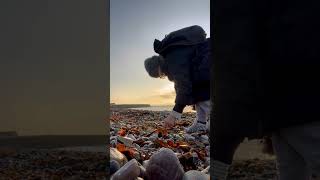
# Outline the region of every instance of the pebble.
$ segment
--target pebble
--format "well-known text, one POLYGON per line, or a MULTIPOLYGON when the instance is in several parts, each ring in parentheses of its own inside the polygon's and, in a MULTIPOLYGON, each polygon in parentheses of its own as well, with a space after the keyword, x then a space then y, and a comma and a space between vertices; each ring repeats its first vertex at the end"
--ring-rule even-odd
POLYGON ((205 144, 209 144, 209 139, 207 135, 201 135, 200 140, 201 138, 201 142, 205 144))
POLYGON ((129 134, 130 135, 126 136, 134 141, 138 140, 133 136, 135 135, 129 134))
POLYGON ((193 163, 196 164, 198 163, 199 159, 199 158, 196 152, 193 152, 192 155, 193 163))
POLYGON ((126 137, 118 136, 118 140, 124 144, 125 145, 129 147, 132 147, 133 146, 133 142, 134 140, 128 137, 126 137))
POLYGON ((150 142, 147 146, 147 148, 151 149, 149 148, 155 148, 157 146, 155 144, 151 142, 151 144, 150 142))
POLYGON ((210 168, 210 166, 208 166, 208 167, 201 171, 201 172, 206 174, 210 174, 210 170, 209 172, 210 168))
POLYGON ((181 180, 184 174, 184 172, 183 168, 180 163, 179 160, 175 154, 171 149, 165 148, 161 148, 160 150, 151 156, 147 166, 146 171, 148 179, 157 180, 169 180, 167 179, 174 180, 181 180))
POLYGON ((122 166, 127 163, 128 160, 127 159, 124 155, 115 148, 110 148, 110 160, 114 160, 118 162, 120 166, 122 166))
POLYGON ((154 134, 149 137, 149 141, 154 141, 158 138, 158 134, 156 133, 154 134))
POLYGON ((142 160, 141 159, 141 156, 139 152, 135 151, 133 155, 134 158, 138 161, 142 160))
POLYGON ((150 139, 148 137, 144 137, 143 135, 142 140, 147 141, 150 139))
POLYGON ((110 163, 110 167, 109 172, 110 170, 110 175, 114 174, 114 173, 120 169, 120 165, 117 161, 113 160, 111 160, 110 163))
POLYGON ((110 146, 114 148, 115 148, 117 144, 117 140, 111 140, 110 142, 110 146))
POLYGON ((140 168, 140 172, 139 177, 146 178, 147 178, 146 169, 146 168, 140 165, 139 168, 140 168))
POLYGON ((195 141, 195 137, 189 134, 185 134, 184 136, 187 141, 195 141))
POLYGON ((183 180, 209 180, 210 178, 210 176, 206 174, 196 170, 191 170, 187 172, 186 172, 183 177, 183 180))
POLYGON ((205 161, 204 165, 207 166, 211 165, 210 164, 210 157, 205 157, 205 161))
POLYGON ((144 168, 146 168, 149 162, 149 160, 145 160, 145 162, 144 160, 142 164, 144 168))
POLYGON ((116 140, 117 138, 117 136, 112 136, 111 135, 110 140, 116 140))
POLYGON ((210 145, 208 147, 207 145, 205 149, 207 154, 210 158, 210 145))
POLYGON ((142 148, 137 144, 134 144, 135 148, 139 150, 140 149, 142 148))
POLYGON ((140 174, 140 170, 141 171, 138 163, 137 160, 133 159, 132 159, 123 166, 115 173, 114 174, 111 179, 114 180, 124 180, 133 179, 137 178, 140 174))
POLYGON ((180 153, 175 153, 176 156, 179 157, 183 154, 180 153))

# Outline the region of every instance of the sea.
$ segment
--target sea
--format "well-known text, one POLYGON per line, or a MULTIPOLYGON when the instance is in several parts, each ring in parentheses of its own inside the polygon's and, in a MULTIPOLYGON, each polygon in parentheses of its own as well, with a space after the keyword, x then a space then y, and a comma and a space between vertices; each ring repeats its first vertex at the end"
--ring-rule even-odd
MULTIPOLYGON (((156 111, 172 111, 173 107, 174 106, 152 106, 148 107, 130 108, 129 109, 141 110, 156 111)), ((184 112, 195 112, 194 109, 193 111, 191 106, 187 106, 184 108, 184 112)))

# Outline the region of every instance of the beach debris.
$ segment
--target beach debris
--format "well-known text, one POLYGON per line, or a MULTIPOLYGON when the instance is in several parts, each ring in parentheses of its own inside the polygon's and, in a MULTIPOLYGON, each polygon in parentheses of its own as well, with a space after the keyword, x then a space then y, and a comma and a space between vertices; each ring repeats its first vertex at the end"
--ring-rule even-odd
POLYGON ((184 174, 183 179, 184 180, 209 180, 210 178, 210 176, 209 175, 204 173, 200 171, 195 170, 192 170, 188 171, 184 174))
POLYGON ((184 172, 183 168, 180 163, 179 160, 175 154, 171 149, 165 148, 161 148, 158 152, 152 155, 149 161, 146 169, 147 177, 148 179, 157 180, 165 180, 169 179, 174 180, 181 180, 184 174, 184 172))
POLYGON ((141 173, 141 171, 138 162, 134 159, 132 159, 123 166, 116 172, 115 172, 111 178, 113 180, 123 180, 134 179, 138 177, 141 173))

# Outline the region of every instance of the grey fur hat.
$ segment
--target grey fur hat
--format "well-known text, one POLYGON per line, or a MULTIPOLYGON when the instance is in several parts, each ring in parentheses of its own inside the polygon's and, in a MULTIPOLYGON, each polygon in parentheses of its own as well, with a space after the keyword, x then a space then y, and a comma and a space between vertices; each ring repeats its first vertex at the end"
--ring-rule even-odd
POLYGON ((144 62, 144 65, 146 70, 150 76, 156 78, 160 77, 158 70, 158 67, 161 67, 164 62, 164 58, 161 56, 157 56, 155 55, 151 57, 146 59, 144 62))

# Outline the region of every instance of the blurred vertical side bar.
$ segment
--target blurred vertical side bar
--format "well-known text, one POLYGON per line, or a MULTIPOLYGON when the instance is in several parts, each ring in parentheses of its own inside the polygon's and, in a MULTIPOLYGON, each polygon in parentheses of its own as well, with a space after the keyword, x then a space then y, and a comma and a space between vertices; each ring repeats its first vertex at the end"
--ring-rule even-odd
MULTIPOLYGON (((105 144, 107 140, 108 127, 109 95, 109 35, 108 21, 109 9, 107 0, 90 1, 86 0, 1 0, 0 5, 0 99, 0 136, 16 132, 19 137, 53 135, 60 136, 91 136, 96 143, 100 141, 105 144)), ((89 137, 88 142, 92 142, 89 137)))

